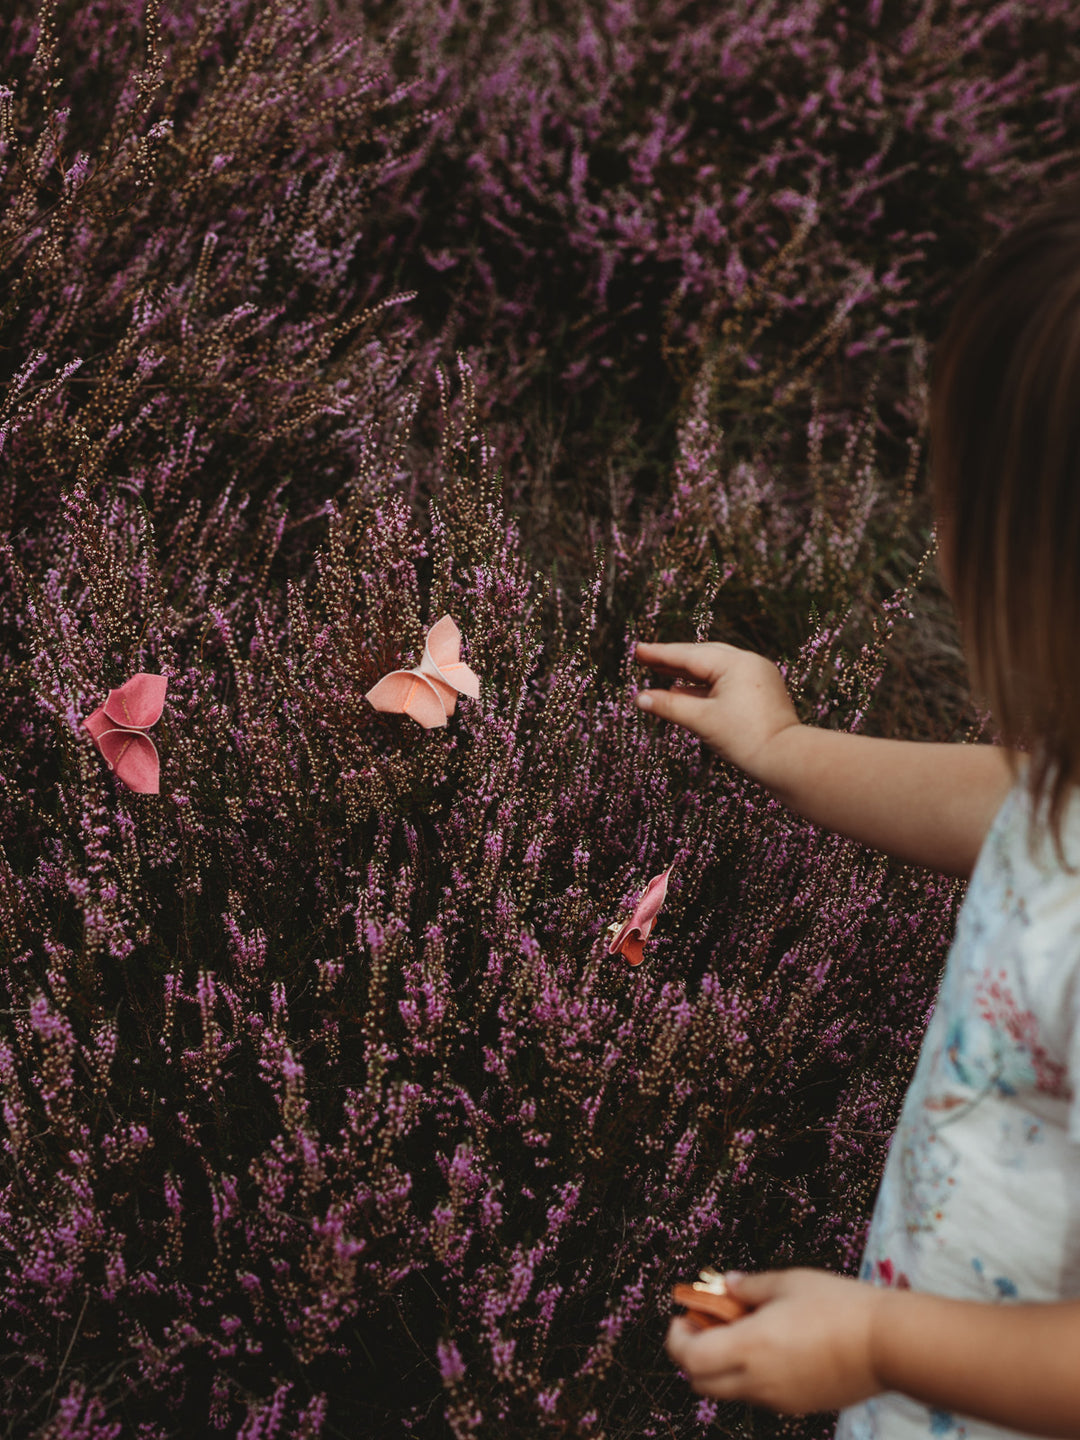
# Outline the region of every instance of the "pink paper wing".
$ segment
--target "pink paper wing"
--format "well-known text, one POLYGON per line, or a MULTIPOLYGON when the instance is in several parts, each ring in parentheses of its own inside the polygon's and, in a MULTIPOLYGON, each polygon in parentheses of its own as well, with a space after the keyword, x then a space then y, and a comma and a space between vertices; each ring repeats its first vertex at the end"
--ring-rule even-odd
POLYGON ((461 632, 450 615, 446 614, 428 630, 425 645, 425 651, 430 657, 437 668, 441 669, 460 660, 461 644, 461 632))
POLYGON ((105 714, 104 706, 100 706, 82 721, 83 726, 88 730, 96 745, 104 732, 113 727, 105 714))
POLYGON ((437 693, 442 703, 447 716, 453 715, 456 709, 458 696, 456 690, 442 678, 438 672, 421 669, 425 679, 437 693))
POLYGON ((450 616, 445 614, 428 633, 420 668, 424 674, 433 680, 437 677, 454 690, 475 699, 480 697, 479 677, 460 659, 461 641, 460 631, 450 616))
POLYGON ((151 738, 138 730, 109 729, 103 732, 96 741, 102 754, 119 779, 135 792, 158 794, 160 768, 158 752, 151 738))
POLYGON ((644 943, 646 936, 641 933, 638 927, 627 921, 617 932, 608 947, 608 954, 620 953, 634 966, 641 964, 644 957, 644 943))
POLYGON ((452 664, 443 666, 440 671, 441 677, 458 692, 463 694, 473 699, 478 699, 480 694, 480 686, 479 679, 476 675, 464 662, 459 661, 452 664))
POLYGON ((631 932, 624 940, 619 950, 631 966, 639 966, 644 960, 644 937, 639 938, 631 932))
POLYGON ((156 723, 162 714, 167 685, 167 677, 140 672, 119 687, 110 691, 103 708, 108 718, 116 725, 140 728, 146 728, 156 723))
POLYGON ((617 932, 614 937, 610 942, 608 948, 608 954, 614 954, 619 953, 633 926, 632 920, 628 920, 617 932))
POLYGON ((440 697, 433 684, 417 671, 396 670, 389 673, 367 692, 365 697, 374 708, 385 713, 407 714, 425 728, 445 726, 447 718, 446 710, 440 697))
POLYGON ((651 879, 631 918, 630 924, 641 928, 643 939, 651 931, 654 920, 666 898, 668 878, 672 867, 670 867, 661 874, 651 879))

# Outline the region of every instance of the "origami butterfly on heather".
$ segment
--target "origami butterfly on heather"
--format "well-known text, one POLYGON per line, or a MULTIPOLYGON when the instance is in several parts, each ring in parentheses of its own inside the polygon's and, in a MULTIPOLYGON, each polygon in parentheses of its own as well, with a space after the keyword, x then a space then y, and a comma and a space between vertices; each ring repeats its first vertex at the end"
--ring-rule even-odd
POLYGON ((157 749, 145 731, 157 722, 162 713, 167 685, 166 676, 139 672, 119 687, 110 691, 105 702, 83 721, 99 751, 119 779, 134 792, 159 794, 159 758, 157 749))
POLYGON ((612 938, 607 950, 609 954, 621 953, 633 967, 641 964, 644 958, 644 945, 652 930, 656 916, 666 898, 668 878, 674 866, 669 866, 665 871, 651 879, 629 919, 620 926, 617 921, 607 928, 612 938))
POLYGON ((409 715, 425 728, 446 726, 448 715, 454 714, 458 694, 479 699, 479 678, 461 659, 461 632, 448 613, 433 625, 426 635, 424 652, 419 666, 409 670, 394 670, 382 678, 364 696, 377 711, 409 715))

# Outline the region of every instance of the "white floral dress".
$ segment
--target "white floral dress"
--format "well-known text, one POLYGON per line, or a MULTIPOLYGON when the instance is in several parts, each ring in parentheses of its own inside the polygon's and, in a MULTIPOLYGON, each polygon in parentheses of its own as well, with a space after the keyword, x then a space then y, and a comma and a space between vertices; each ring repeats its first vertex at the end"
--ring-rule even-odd
MULTIPOLYGON (((1080 877, 1060 867, 1050 838, 1028 851, 1029 794, 1019 783, 1006 799, 987 836, 969 884, 933 1014, 886 1162, 860 1275, 873 1283, 998 1304, 1080 1298, 1080 901, 1080 877)), ((1021 1434, 888 1393, 841 1412, 836 1440, 903 1440, 930 1435, 952 1440, 998 1439, 1021 1434)), ((1066 858, 1080 868, 1080 795, 1073 793, 1062 826, 1066 858)))

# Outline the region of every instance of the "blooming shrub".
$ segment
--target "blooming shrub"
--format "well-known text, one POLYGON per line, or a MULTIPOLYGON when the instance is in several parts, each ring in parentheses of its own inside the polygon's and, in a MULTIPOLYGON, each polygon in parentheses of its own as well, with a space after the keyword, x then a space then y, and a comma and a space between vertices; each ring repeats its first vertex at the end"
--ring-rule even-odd
MULTIPOLYGON (((2 23, 5 85, 0 93, 0 265, 6 394, 0 421, 5 462, 3 519, 32 546, 34 529, 56 513, 58 494, 77 477, 137 493, 180 552, 201 506, 215 510, 225 538, 239 524, 268 564, 305 551, 306 532, 327 497, 362 491, 366 447, 390 442, 409 406, 403 380, 424 374, 424 348, 409 342, 416 322, 387 323, 347 274, 385 172, 421 122, 404 115, 380 51, 354 40, 328 52, 297 5, 148 7, 116 0, 109 4, 16 6, 2 23)), ((383 308, 409 299, 385 290, 383 308)))
MULTIPOLYGON (((663 484, 673 450, 673 415, 704 347, 718 346, 724 358, 723 411, 756 432, 764 406, 789 404, 818 372, 826 382, 829 409, 847 411, 875 363, 884 367, 883 397, 902 436, 911 421, 907 369, 913 341, 938 334, 959 271, 1053 180, 1076 164, 1078 14, 1069 0, 959 0, 957 4, 748 0, 711 5, 685 0, 623 4, 508 0, 495 6, 415 0, 406 6, 359 6, 379 32, 394 23, 401 71, 417 81, 417 97, 441 112, 400 171, 395 204, 379 209, 377 254, 399 284, 415 290, 429 328, 446 328, 477 369, 483 411, 522 506, 539 504, 549 545, 554 527, 563 559, 578 529, 572 497, 588 488, 590 516, 599 521, 609 503, 613 469, 633 473, 635 493, 663 484), (805 219, 809 238, 786 274, 752 294, 765 264, 805 219), (777 383, 776 360, 806 347, 798 372, 777 383), (740 334, 723 333, 739 300, 754 302, 740 334)), ((355 0, 336 0, 347 29, 357 11, 355 0)))
MULTIPOLYGON (((853 1264, 884 1138, 926 1011, 924 956, 942 944, 950 887, 889 875, 882 864, 793 820, 679 734, 653 732, 631 706, 629 672, 606 684, 588 652, 604 571, 598 572, 580 632, 553 650, 538 637, 539 590, 495 501, 491 461, 466 434, 448 439, 441 507, 421 527, 392 492, 351 516, 333 506, 309 579, 273 592, 237 577, 197 630, 165 597, 180 590, 157 556, 168 553, 132 496, 70 489, 40 584, 9 553, 12 619, 24 632, 23 683, 6 687, 5 784, 3 887, 7 1032, 1 1053, 8 1162, 3 1306, 21 1364, 7 1373, 8 1414, 43 1421, 47 1401, 109 1398, 132 1433, 169 1435, 212 1424, 248 1433, 319 1433, 316 1417, 362 1415, 368 1432, 438 1433, 444 1408, 455 1433, 652 1432, 689 1407, 658 1352, 670 1281, 712 1258, 853 1264), (426 614, 457 615, 484 688, 441 732, 369 710, 361 696, 389 665, 417 657, 426 614), (160 798, 120 788, 78 728, 106 687, 137 665, 168 676, 160 798), (606 931, 662 862, 674 860, 670 897, 640 970, 606 954, 606 931)), ((210 570, 222 530, 211 526, 185 553, 192 573, 210 570)), ((674 576, 653 590, 653 609, 679 589, 674 576)), ((825 645, 802 656, 807 672, 822 669, 825 645)))
MULTIPOLYGON (((319 32, 300 3, 11 5, 0 22, 0 379, 0 1225, 0 1410, 8 1435, 41 1437, 579 1435, 827 1432, 826 1419, 785 1422, 694 1401, 662 1353, 670 1286, 706 1263, 854 1265, 887 1140, 925 1022, 956 899, 952 883, 900 868, 793 819, 750 782, 633 707, 632 638, 741 634, 779 655, 806 718, 849 729, 868 723, 891 644, 911 623, 925 538, 912 518, 924 360, 887 379, 907 431, 883 436, 872 384, 807 391, 805 337, 845 295, 811 241, 822 215, 851 254, 826 173, 786 248, 759 234, 733 309, 692 256, 717 264, 706 214, 721 198, 651 119, 654 149, 606 188, 623 230, 545 210, 549 250, 468 218, 505 169, 471 163, 480 96, 511 108, 503 138, 521 144, 529 94, 490 77, 531 74, 597 14, 607 37, 582 74, 640 86, 678 58, 704 86, 708 48, 751 20, 774 38, 746 53, 762 75, 820 14, 731 6, 725 20, 676 6, 648 22, 617 6, 568 11, 561 27, 521 6, 463 33, 457 11, 403 6, 396 33, 370 8, 319 32), (526 382, 594 397, 566 411, 584 448, 619 429, 641 396, 652 353, 625 338, 636 273, 646 314, 671 306, 672 381, 657 385, 650 484, 613 469, 609 491, 537 483, 538 512, 515 519, 504 500, 525 477, 526 382), (481 688, 438 730, 373 710, 363 695, 386 671, 419 663, 426 629, 448 612, 481 688), (165 675, 159 795, 132 793, 109 770, 82 721, 137 672, 165 675), (608 954, 609 930, 670 865, 669 890, 639 967, 608 954), (772 286, 808 316, 777 324, 760 383, 736 384, 758 301, 772 286), (537 266, 554 287, 572 272, 595 326, 563 340, 552 293, 520 287, 537 266), (701 210, 700 237, 663 188, 634 231, 634 189, 657 177, 701 210), (443 302, 432 279, 456 270, 491 281, 443 302), (473 358, 431 377, 455 341, 473 358)), ((579 138, 585 199, 599 205, 604 167, 638 151, 644 117, 684 104, 690 149, 714 143, 693 117, 714 113, 691 95, 642 90, 634 108, 605 101, 579 138)), ((952 235, 992 223, 987 196, 1022 196, 1023 141, 996 173, 974 146, 981 111, 947 141, 972 160, 972 193, 952 235)), ((897 72, 936 96, 931 29, 897 72)), ((868 307, 894 303, 868 276, 868 307)))

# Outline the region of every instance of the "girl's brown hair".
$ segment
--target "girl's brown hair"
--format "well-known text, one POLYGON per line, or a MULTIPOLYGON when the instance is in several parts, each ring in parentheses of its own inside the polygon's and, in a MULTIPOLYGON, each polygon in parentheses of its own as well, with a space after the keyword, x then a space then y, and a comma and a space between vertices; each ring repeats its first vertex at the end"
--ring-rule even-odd
POLYGON ((930 464, 943 571, 954 600, 975 687, 989 705, 1004 745, 1030 750, 1029 784, 1062 861, 1061 822, 1071 783, 1080 780, 1080 181, 1074 180, 1051 196, 983 256, 964 285, 933 356, 930 413, 930 464))

